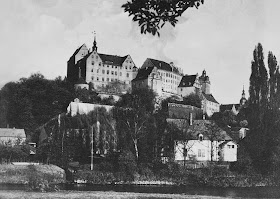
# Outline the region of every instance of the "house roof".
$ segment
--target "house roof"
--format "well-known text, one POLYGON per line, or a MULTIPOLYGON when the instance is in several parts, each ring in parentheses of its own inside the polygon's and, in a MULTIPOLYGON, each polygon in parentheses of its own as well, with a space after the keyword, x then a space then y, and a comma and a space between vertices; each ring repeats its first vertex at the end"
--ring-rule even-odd
POLYGON ((150 73, 152 72, 153 68, 154 67, 147 67, 145 68, 140 68, 138 71, 136 78, 131 81, 135 81, 140 80, 147 79, 150 73))
POLYGON ((82 45, 78 48, 77 48, 71 57, 74 57, 80 50, 84 45, 87 46, 84 44, 82 45))
POLYGON ((183 119, 175 119, 167 118, 166 120, 168 124, 172 124, 172 123, 176 125, 179 129, 183 130, 183 129, 187 130, 189 126, 189 120, 183 119))
POLYGON ((173 67, 169 64, 163 61, 158 60, 150 58, 146 58, 151 61, 153 65, 159 69, 167 71, 176 72, 174 73, 179 73, 179 71, 177 67, 173 67))
POLYGON ((128 56, 128 55, 121 57, 116 55, 112 55, 102 54, 98 53, 98 54, 103 62, 104 63, 110 63, 114 65, 121 66, 128 56))
POLYGON ((0 128, 0 137, 15 137, 15 138, 17 137, 26 138, 26 135, 24 129, 20 129, 8 128, 0 128))
POLYGON ((196 79, 196 75, 187 75, 183 76, 180 83, 178 87, 191 87, 193 86, 196 79))
POLYGON ((239 108, 240 104, 222 104, 220 107, 220 111, 223 112, 227 110, 232 110, 232 107, 235 106, 236 110, 239 108))
POLYGON ((218 105, 218 103, 215 98, 214 98, 212 94, 208 94, 202 93, 203 95, 206 99, 207 100, 211 102, 217 103, 218 105))
POLYGON ((218 131, 211 134, 213 135, 213 139, 217 141, 226 140, 232 140, 232 138, 221 128, 213 121, 209 120, 194 120, 192 126, 191 124, 187 132, 190 133, 190 134, 193 139, 197 139, 199 134, 202 134, 204 137, 204 139, 208 139, 209 140, 211 135, 208 133, 214 130, 218 131), (212 129, 209 128, 214 128, 212 129))

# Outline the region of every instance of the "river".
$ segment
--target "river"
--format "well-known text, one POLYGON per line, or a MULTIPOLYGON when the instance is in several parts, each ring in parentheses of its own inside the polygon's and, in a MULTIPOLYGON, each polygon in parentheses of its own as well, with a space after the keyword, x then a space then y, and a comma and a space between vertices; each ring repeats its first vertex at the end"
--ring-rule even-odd
MULTIPOLYGON (((240 188, 221 188, 199 187, 173 186, 150 186, 128 185, 100 185, 78 184, 68 184, 61 187, 65 190, 88 191, 107 191, 124 192, 147 193, 175 194, 195 195, 214 196, 228 197, 233 198, 233 197, 246 198, 280 198, 280 187, 262 187, 240 188)), ((4 185, 0 185, 0 190, 21 190, 25 189, 23 185, 7 185, 9 184, 4 185)))

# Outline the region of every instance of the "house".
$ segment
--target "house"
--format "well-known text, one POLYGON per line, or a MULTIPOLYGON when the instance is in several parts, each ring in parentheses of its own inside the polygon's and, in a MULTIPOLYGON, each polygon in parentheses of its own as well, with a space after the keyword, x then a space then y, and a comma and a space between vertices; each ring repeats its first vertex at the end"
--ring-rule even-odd
POLYGON ((187 96, 191 94, 199 94, 201 90, 202 85, 201 85, 199 81, 199 77, 197 73, 196 75, 187 75, 183 76, 179 85, 178 86, 178 95, 180 95, 182 97, 187 96))
POLYGON ((24 143, 26 139, 26 135, 24 129, 6 128, 0 128, 0 142, 3 143, 10 143, 12 145, 16 144, 20 144, 24 143))
POLYGON ((214 121, 208 120, 195 120, 190 122, 187 132, 186 140, 179 140, 175 141, 174 149, 175 153, 175 161, 181 163, 185 161, 208 162, 206 161, 226 161, 230 162, 237 161, 237 145, 227 133, 217 125, 214 121))

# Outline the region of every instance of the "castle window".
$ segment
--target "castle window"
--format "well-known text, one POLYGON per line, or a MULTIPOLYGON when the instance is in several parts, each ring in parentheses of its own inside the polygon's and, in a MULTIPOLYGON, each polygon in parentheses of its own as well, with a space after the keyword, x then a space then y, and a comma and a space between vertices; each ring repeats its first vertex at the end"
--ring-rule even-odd
POLYGON ((107 74, 109 74, 109 70, 107 70, 107 74))
POLYGON ((122 76, 122 72, 120 72, 120 76, 122 76))
POLYGON ((101 62, 99 62, 99 66, 101 66, 101 62))
POLYGON ((91 79, 94 80, 94 76, 93 75, 91 79))
POLYGON ((107 78, 108 83, 109 82, 109 78, 107 78))
POLYGON ((117 71, 115 71, 115 75, 117 75, 117 71))
POLYGON ((125 66, 125 69, 127 69, 127 66, 125 66))
POLYGON ((114 71, 111 71, 111 75, 114 75, 114 71))
POLYGON ((94 61, 92 61, 92 65, 94 65, 94 61))
POLYGON ((131 70, 131 65, 129 69, 131 70))
POLYGON ((109 68, 109 65, 106 66, 109 68))
POLYGON ((102 81, 104 81, 104 78, 102 78, 102 81))
POLYGON ((114 68, 113 64, 112 67, 113 68, 114 68))
POLYGON ((127 77, 129 77, 129 73, 127 73, 127 77))
POLYGON ((93 72, 93 69, 90 71, 93 72))
POLYGON ((112 83, 114 81, 112 77, 111 79, 112 83))
POLYGON ((117 66, 114 67, 117 69, 117 66))
POLYGON ((99 77, 97 77, 97 81, 99 81, 99 77))

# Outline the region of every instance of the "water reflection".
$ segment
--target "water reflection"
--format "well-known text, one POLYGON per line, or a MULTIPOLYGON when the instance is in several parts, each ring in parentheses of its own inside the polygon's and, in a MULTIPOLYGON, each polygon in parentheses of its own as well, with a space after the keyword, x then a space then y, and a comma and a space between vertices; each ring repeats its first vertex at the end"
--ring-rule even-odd
MULTIPOLYGON (((147 186, 125 185, 93 185, 85 184, 81 185, 75 184, 65 184, 60 187, 65 190, 90 191, 107 191, 124 192, 147 193, 177 194, 194 195, 217 196, 235 198, 235 197, 244 198, 280 198, 280 191, 279 187, 263 187, 241 188, 221 188, 199 187, 173 186, 147 186)), ((25 190, 25 185, 5 184, 0 184, 0 190, 25 190)))

